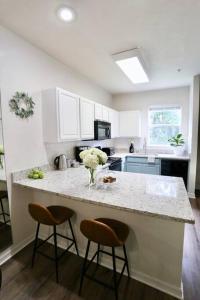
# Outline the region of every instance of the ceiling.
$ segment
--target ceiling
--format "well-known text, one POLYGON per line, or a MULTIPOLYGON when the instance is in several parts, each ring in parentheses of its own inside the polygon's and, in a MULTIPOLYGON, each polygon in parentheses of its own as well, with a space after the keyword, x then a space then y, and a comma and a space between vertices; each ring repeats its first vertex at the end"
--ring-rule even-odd
POLYGON ((188 85, 191 81, 193 75, 200 73, 200 0, 73 0, 69 1, 51 0, 0 0, 0 23, 23 37, 60 61, 83 74, 113 94, 188 85), (129 80, 120 70, 111 58, 111 54, 139 46, 148 67, 150 82, 145 84, 134 85, 129 80), (67 4, 76 10, 77 18, 71 25, 61 22, 56 16, 55 11, 60 4, 67 4), (176 71, 181 68, 181 72, 176 71))

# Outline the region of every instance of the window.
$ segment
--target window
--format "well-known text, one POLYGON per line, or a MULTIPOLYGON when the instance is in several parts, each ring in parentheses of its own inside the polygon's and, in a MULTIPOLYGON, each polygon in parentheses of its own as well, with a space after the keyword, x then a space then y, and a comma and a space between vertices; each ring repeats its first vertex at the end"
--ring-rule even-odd
POLYGON ((150 146, 156 146, 169 145, 168 139, 181 131, 181 108, 179 107, 151 107, 149 110, 149 114, 148 135, 148 141, 150 146))

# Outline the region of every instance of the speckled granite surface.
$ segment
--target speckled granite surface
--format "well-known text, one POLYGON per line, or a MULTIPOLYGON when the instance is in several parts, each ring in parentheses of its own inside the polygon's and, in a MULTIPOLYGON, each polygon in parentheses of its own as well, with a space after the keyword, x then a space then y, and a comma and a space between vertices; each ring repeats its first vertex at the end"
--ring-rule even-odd
POLYGON ((46 172, 44 180, 35 180, 26 178, 24 179, 19 176, 13 176, 13 183, 23 187, 32 188, 38 190, 57 194, 58 195, 81 201, 90 202, 94 204, 106 206, 152 216, 181 222, 194 223, 194 219, 191 207, 183 181, 181 178, 132 173, 120 172, 114 172, 117 179, 117 181, 107 189, 94 187, 88 189, 88 171, 83 167, 71 168, 64 171, 58 171, 50 170, 46 172))

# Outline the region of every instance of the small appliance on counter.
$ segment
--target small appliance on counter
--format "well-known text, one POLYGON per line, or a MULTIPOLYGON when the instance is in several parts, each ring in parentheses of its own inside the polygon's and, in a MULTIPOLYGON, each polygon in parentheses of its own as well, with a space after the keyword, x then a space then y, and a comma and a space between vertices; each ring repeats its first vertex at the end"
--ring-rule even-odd
POLYGON ((66 170, 68 167, 68 162, 67 158, 65 154, 64 154, 57 156, 54 160, 54 166, 55 166, 57 170, 66 170))
POLYGON ((113 147, 103 147, 102 150, 104 152, 108 155, 106 156, 111 156, 115 154, 115 148, 113 147))
POLYGON ((110 164, 109 166, 109 170, 118 171, 122 171, 122 159, 119 157, 113 157, 111 156, 115 154, 115 148, 113 147, 106 147, 102 148, 102 150, 103 151, 107 154, 108 158, 108 161, 106 161, 110 164))
POLYGON ((111 123, 103 121, 95 120, 94 123, 94 139, 96 140, 100 140, 111 139, 111 123))
POLYGON ((75 156, 76 162, 77 160, 80 164, 82 162, 79 155, 82 151, 87 150, 92 147, 88 146, 76 146, 75 149, 75 156))

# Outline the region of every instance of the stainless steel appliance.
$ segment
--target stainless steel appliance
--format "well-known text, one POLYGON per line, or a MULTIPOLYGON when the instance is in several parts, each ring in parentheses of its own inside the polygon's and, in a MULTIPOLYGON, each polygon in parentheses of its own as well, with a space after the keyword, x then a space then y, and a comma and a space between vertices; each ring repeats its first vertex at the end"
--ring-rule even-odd
POLYGON ((115 148, 113 147, 106 147, 102 148, 102 150, 103 151, 107 154, 108 158, 108 161, 106 161, 110 164, 109 169, 111 170, 118 171, 122 171, 122 159, 119 157, 113 157, 111 156, 115 154, 115 148))
POLYGON ((109 170, 118 171, 122 171, 122 159, 118 157, 109 157, 107 162, 110 164, 109 169, 109 170))
POLYGON ((96 140, 100 140, 111 139, 111 123, 97 120, 95 120, 94 123, 94 139, 96 140))
POLYGON ((108 155, 106 156, 111 156, 115 154, 115 148, 113 147, 103 147, 102 150, 103 151, 108 155))
POLYGON ((89 146, 79 146, 75 147, 75 155, 76 161, 81 162, 80 155, 79 157, 80 152, 81 152, 90 148, 92 147, 89 146))
POLYGON ((65 154, 61 154, 63 155, 57 156, 54 160, 54 164, 57 170, 66 170, 68 166, 67 165, 67 158, 65 154))

